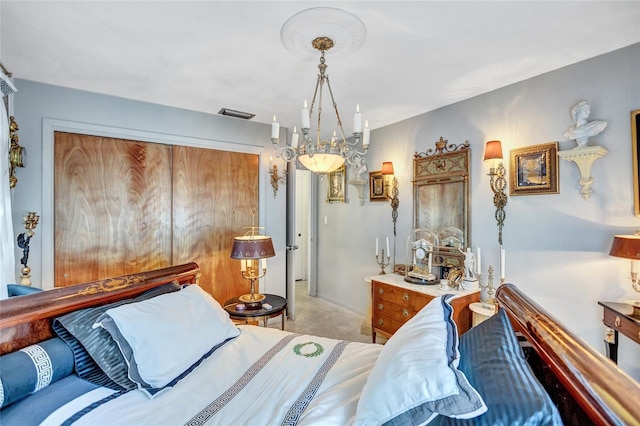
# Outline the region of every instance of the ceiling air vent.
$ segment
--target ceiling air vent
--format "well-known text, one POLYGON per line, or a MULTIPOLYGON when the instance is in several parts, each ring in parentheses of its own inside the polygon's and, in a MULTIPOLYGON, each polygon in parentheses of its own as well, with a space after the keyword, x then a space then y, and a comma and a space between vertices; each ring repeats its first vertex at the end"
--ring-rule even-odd
POLYGON ((256 116, 255 115, 255 114, 239 111, 227 108, 222 108, 218 113, 218 114, 237 118, 245 119, 249 120, 256 116))

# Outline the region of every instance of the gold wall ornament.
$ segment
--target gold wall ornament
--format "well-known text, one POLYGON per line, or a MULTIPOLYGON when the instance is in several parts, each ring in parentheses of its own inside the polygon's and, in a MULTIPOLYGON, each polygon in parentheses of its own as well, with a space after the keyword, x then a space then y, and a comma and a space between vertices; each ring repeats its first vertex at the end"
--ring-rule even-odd
POLYGON ((16 167, 26 167, 26 149, 20 146, 18 133, 19 127, 13 115, 11 116, 9 125, 10 135, 9 161, 10 165, 9 170, 10 188, 14 188, 19 180, 14 175, 16 167))
POLYGON ((19 262, 24 266, 21 268, 20 285, 31 286, 30 274, 31 268, 27 265, 29 253, 29 246, 30 240, 35 234, 34 230, 39 222, 39 216, 34 212, 29 212, 23 219, 24 225, 27 232, 19 234, 17 238, 17 244, 23 251, 23 255, 19 262))
POLYGON ((493 141, 488 141, 485 146, 485 153, 483 159, 485 161, 491 160, 494 164, 491 165, 488 175, 490 178, 490 186, 494 194, 493 201, 496 208, 495 217, 499 231, 498 238, 498 242, 502 247, 502 231, 504 224, 506 214, 504 209, 508 200, 506 193, 507 182, 505 178, 506 170, 501 160, 496 167, 495 162, 503 159, 502 149, 500 141, 495 140, 493 141))
POLYGON ((280 175, 278 171, 278 168, 276 164, 272 164, 270 169, 268 173, 271 175, 271 184, 273 191, 274 198, 276 198, 278 189, 279 189, 279 184, 286 184, 287 175, 287 171, 283 169, 283 173, 280 175))

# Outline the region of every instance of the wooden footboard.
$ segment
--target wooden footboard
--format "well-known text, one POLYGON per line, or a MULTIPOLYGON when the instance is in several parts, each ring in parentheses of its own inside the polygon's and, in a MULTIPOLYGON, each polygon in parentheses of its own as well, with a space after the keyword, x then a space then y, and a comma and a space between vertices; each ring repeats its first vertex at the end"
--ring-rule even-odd
POLYGON ((52 337, 51 323, 54 318, 69 312, 93 306, 97 306, 137 296, 154 287, 174 281, 184 284, 196 283, 200 273, 197 263, 187 264, 86 283, 55 289, 33 294, 0 300, 0 356, 52 337))
POLYGON ((567 424, 640 424, 640 385, 610 361, 572 333, 540 306, 531 300, 510 283, 500 287, 497 293, 498 303, 507 313, 515 329, 523 334, 534 349, 539 362, 530 362, 534 370, 556 404, 567 424))

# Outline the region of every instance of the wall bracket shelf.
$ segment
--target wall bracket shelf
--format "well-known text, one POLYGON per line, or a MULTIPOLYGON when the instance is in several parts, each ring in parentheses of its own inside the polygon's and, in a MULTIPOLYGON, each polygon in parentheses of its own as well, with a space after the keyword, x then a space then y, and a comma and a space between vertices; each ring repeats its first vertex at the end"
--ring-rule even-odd
POLYGON ((360 203, 360 205, 364 205, 364 188, 367 184, 367 180, 361 179, 353 179, 348 181, 348 183, 356 187, 358 191, 358 195, 360 203))
POLYGON ((575 162, 579 169, 581 176, 579 183, 581 186, 580 193, 585 200, 589 200, 593 191, 591 187, 594 180, 591 176, 591 169, 595 160, 604 157, 608 152, 606 149, 600 146, 582 146, 567 150, 558 152, 559 157, 565 160, 575 162))

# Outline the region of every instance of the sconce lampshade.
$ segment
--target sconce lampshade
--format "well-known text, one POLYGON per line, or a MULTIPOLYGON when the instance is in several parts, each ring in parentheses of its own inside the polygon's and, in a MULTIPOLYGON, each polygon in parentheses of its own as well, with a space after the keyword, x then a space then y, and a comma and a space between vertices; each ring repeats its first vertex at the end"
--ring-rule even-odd
POLYGON ((393 163, 391 162, 384 162, 383 161, 381 174, 384 175, 394 175, 394 170, 393 163))
POLYGON ((235 237, 230 258, 236 259, 256 259, 269 258, 275 256, 275 251, 273 246, 271 237, 260 235, 249 235, 243 236, 235 237))
POLYGON ((624 258, 635 260, 640 260, 640 235, 636 234, 632 235, 615 235, 612 244, 609 255, 624 258))
POLYGON ((486 142, 484 160, 497 159, 501 159, 503 158, 501 142, 496 140, 494 141, 490 141, 486 142))

